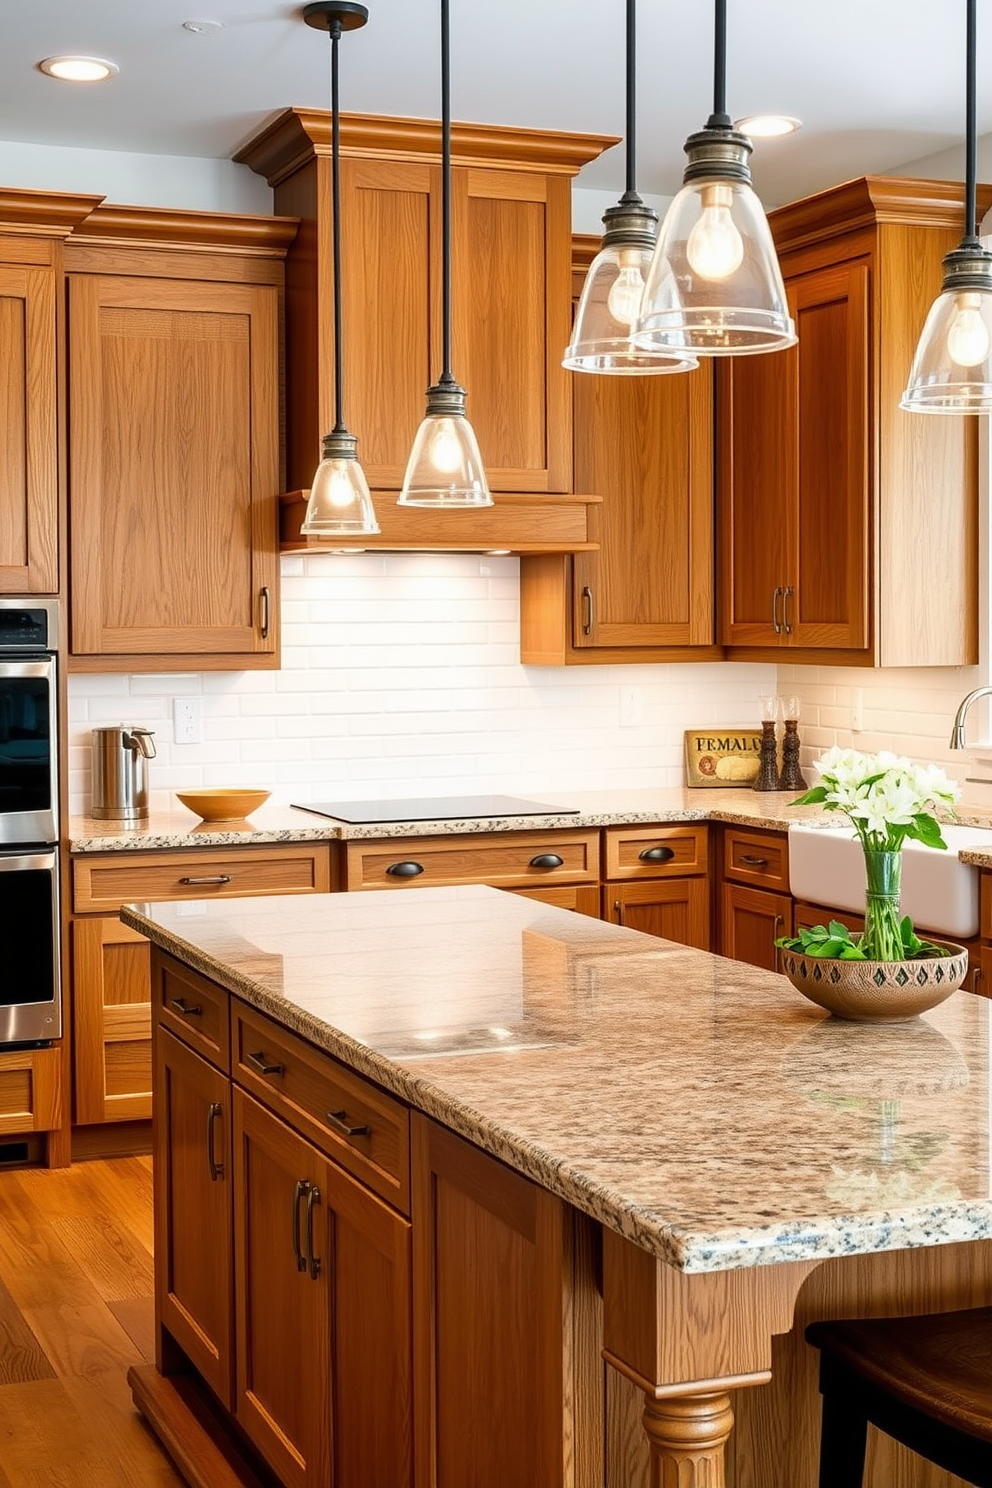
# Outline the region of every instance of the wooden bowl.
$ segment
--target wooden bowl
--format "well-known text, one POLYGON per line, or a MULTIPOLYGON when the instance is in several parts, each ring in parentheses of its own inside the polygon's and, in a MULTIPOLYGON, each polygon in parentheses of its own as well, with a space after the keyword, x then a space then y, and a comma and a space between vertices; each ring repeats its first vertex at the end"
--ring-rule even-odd
POLYGON ((268 790, 233 788, 209 788, 176 792, 177 799, 205 821, 214 822, 241 820, 261 806, 271 796, 268 790))
POLYGON ((954 943, 941 941, 949 954, 938 958, 895 962, 853 961, 813 957, 800 952, 781 949, 781 963, 784 974, 804 996, 837 1017, 862 1022, 892 1022, 910 1019, 942 1002, 962 984, 968 969, 968 950, 954 943))

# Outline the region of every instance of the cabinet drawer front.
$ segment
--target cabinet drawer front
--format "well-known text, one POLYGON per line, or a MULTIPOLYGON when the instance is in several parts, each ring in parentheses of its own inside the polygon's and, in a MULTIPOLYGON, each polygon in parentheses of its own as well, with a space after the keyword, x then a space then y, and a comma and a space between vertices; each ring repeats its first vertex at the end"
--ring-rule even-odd
POLYGON ((599 881, 599 835, 597 831, 568 831, 532 832, 397 839, 387 842, 350 842, 347 847, 347 890, 427 885, 484 883, 496 886, 535 887, 554 882, 591 883, 599 881))
POLYGON ((626 879, 655 878, 673 875, 683 877, 689 874, 706 873, 708 861, 708 829, 706 824, 689 825, 607 828, 605 832, 605 878, 610 881, 626 879))
POLYGON ((753 884, 788 892, 789 885, 787 833, 764 832, 733 827, 725 830, 724 877, 743 883, 753 884))
POLYGON ((600 893, 598 885, 561 885, 556 887, 510 890, 519 896, 576 912, 595 918, 600 918, 600 893))
POLYGON ((122 852, 105 855, 81 855, 73 859, 73 899, 75 912, 116 910, 125 902, 239 896, 314 891, 325 892, 330 889, 330 859, 327 844, 308 846, 279 846, 237 850, 214 848, 185 852, 149 853, 122 852))
POLYGON ((52 1130, 61 1124, 60 1047, 53 1046, 41 1049, 12 1051, 0 1054, 0 1136, 52 1130))
POLYGON ((233 1076, 240 1084, 340 1165, 405 1213, 409 1213, 409 1112, 401 1103, 262 1015, 236 1001, 232 1005, 233 1076))
POLYGON ((156 1021, 196 1050, 218 1068, 226 1072, 230 1070, 229 994, 222 988, 153 947, 152 960, 152 1004, 156 1021))

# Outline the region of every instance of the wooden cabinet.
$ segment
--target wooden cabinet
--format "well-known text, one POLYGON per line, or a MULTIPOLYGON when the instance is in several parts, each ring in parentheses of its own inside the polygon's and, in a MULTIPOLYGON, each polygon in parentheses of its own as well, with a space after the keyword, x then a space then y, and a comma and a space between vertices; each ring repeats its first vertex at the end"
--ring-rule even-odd
POLYGON ((720 951, 723 955, 771 970, 779 970, 779 957, 775 939, 793 934, 793 904, 789 889, 787 833, 732 826, 724 827, 719 890, 720 902, 720 951))
POLYGON ((710 950, 710 884, 708 876, 708 826, 704 823, 656 826, 610 827, 604 830, 603 919, 683 944, 710 950))
POLYGON ((346 889, 397 888, 435 884, 485 883, 497 887, 523 888, 562 884, 599 884, 599 832, 595 829, 554 829, 547 831, 498 832, 430 837, 347 842, 346 851, 346 889))
POLYGON ((57 1131, 63 1124, 63 1094, 61 1074, 62 1050, 57 1044, 48 1048, 11 1050, 0 1053, 0 1139, 25 1134, 57 1131))
MULTIPOLYGON (((713 463, 713 366, 707 363, 688 375, 631 377, 570 374, 575 490, 594 492, 604 499, 589 511, 589 539, 599 547, 569 555, 526 557, 521 560, 521 660, 546 665, 658 660, 683 654, 686 648, 714 648, 713 463)), ((573 270, 580 282, 599 244, 599 238, 573 239, 573 270)))
POLYGON ((105 208, 94 213, 66 251, 69 285, 70 665, 78 670, 166 670, 271 666, 278 665, 278 495, 280 487, 280 309, 284 249, 296 226, 277 219, 220 219, 192 214, 105 208))
MULTIPOLYGON (((116 913, 124 902, 328 891, 332 887, 331 860, 327 843, 163 852, 122 852, 76 856, 71 863, 73 917, 70 926, 74 1120, 78 1125, 145 1119, 151 1115, 151 992, 148 941, 120 923, 116 913)), ((174 1009, 164 1010, 174 1032, 180 1032, 185 1017, 174 1009)), ((200 1049, 210 1057, 212 1045, 209 1041, 200 1049)), ((193 1019, 194 1025, 204 1023, 202 1012, 193 1019)))
MULTIPOLYGON (((571 390, 560 356, 568 340, 570 291, 570 178, 612 141, 602 137, 454 125, 453 134, 452 209, 453 372, 468 390, 468 414, 476 432, 492 492, 535 498, 515 509, 516 533, 541 543, 547 497, 572 493, 571 390)), ((425 389, 441 369, 440 128, 430 121, 351 116, 342 120, 342 320, 348 355, 345 413, 376 501, 382 537, 359 546, 464 546, 473 532, 490 534, 488 514, 459 513, 464 532, 420 528, 394 506, 415 432, 423 418, 425 389)), ((303 219, 300 236, 289 256, 287 280, 287 468, 290 488, 310 486, 323 434, 332 427, 334 403, 329 117, 324 111, 291 109, 269 124, 236 157, 264 176, 274 188, 275 209, 303 219)), ((486 541, 476 546, 515 546, 517 541, 486 541)))
MULTIPOLYGON (((954 184, 870 177, 845 184, 770 214, 799 340, 796 347, 764 357, 731 359, 718 375, 718 507, 722 573, 720 638, 740 658, 789 654, 790 658, 876 665, 954 665, 977 661, 977 443, 972 421, 917 417, 898 408, 914 347, 940 279, 942 255, 961 238, 960 188, 954 184)), ((992 202, 992 191, 983 189, 980 213, 992 202)))

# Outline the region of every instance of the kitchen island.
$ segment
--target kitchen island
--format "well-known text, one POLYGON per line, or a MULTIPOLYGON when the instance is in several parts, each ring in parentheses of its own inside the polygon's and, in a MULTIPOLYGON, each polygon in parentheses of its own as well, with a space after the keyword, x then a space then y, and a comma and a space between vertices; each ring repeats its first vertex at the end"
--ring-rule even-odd
MULTIPOLYGON (((992 1301, 987 1002, 961 994, 912 1024, 872 1028, 827 1020, 777 975, 475 885, 355 895, 126 907, 121 916, 157 946, 158 976, 187 975, 191 986, 230 994, 232 1080, 241 1078, 235 1026, 253 1028, 252 1069, 264 1062, 258 1029, 281 1030, 410 1117, 410 1172, 360 1149, 374 1138, 351 1125, 352 1169, 412 1223, 412 1471, 401 1481, 451 1488, 462 1483, 589 1487, 603 1482, 603 1405, 592 1359, 607 1358, 605 1430, 608 1482, 642 1482, 649 1448, 658 1482, 722 1484, 724 1452, 737 1413, 731 1457, 738 1485, 803 1488, 815 1482, 815 1365, 800 1333, 809 1316, 951 1308, 992 1301), (532 1194, 537 1209, 518 1231, 537 1246, 537 1272, 557 1258, 557 1276, 536 1295, 518 1287, 519 1358, 537 1355, 541 1410, 533 1443, 499 1423, 512 1402, 512 1366, 501 1381, 510 1394, 487 1409, 452 1376, 449 1303, 472 1304, 471 1276, 488 1321, 484 1250, 455 1255, 454 1237, 481 1239, 478 1216, 455 1222, 448 1154, 458 1151, 490 1165, 461 1190, 489 1213, 505 1173, 511 1209, 532 1194), (552 1361, 547 1342, 557 1333, 569 1346, 552 1361), (554 1318, 535 1303, 559 1290, 554 1318), (644 1404, 645 1439, 632 1423, 644 1404), (561 1445, 551 1461, 547 1430, 561 1445)), ((934 1481, 887 1444, 877 1444, 889 1487, 934 1481)), ((287 1065, 263 1078, 247 1070, 235 1101, 277 1100, 287 1065)), ((506 1246, 490 1263, 511 1294, 524 1260, 506 1246)), ((206 1108, 212 1165, 230 1138, 213 1127, 216 1098, 206 1108)), ((319 1470, 297 1473, 268 1457, 287 1483, 323 1483, 319 1470)), ((167 1327, 159 1365, 178 1367, 167 1327)), ((346 1471, 325 1479, 351 1488, 346 1471)))

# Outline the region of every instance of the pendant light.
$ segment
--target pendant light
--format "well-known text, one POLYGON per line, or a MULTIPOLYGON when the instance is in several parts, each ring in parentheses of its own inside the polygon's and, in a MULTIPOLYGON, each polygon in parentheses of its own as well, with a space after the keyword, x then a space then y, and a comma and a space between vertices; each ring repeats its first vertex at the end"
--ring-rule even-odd
POLYGON ((322 456, 313 480, 301 532, 306 535, 326 536, 369 535, 379 532, 367 481, 357 457, 357 438, 347 431, 343 417, 343 377, 340 221, 340 121, 338 71, 338 43, 343 32, 364 27, 368 17, 367 7, 352 0, 315 0, 302 11, 306 24, 329 32, 331 44, 333 271, 335 424, 333 430, 323 438, 322 456))
POLYGON ((442 182, 442 310, 443 366, 439 380, 428 389, 426 415, 418 430, 409 457, 398 504, 402 506, 468 508, 493 505, 476 437, 465 413, 466 392, 454 379, 451 369, 451 153, 449 0, 441 0, 442 182))
POLYGON ((797 341, 770 230, 762 206, 752 188, 748 160, 753 146, 747 136, 735 130, 725 108, 727 0, 715 0, 714 108, 704 128, 688 137, 684 149, 688 158, 683 188, 671 203, 662 225, 633 337, 639 345, 711 356, 773 352, 797 341))
POLYGON ((976 172, 977 142, 976 103, 976 0, 967 0, 965 234, 959 246, 944 256, 941 292, 928 313, 900 405, 904 410, 922 413, 983 414, 992 411, 992 253, 982 247, 976 231, 976 172))
POLYGON ((693 370, 698 364, 693 356, 673 350, 638 347, 631 339, 631 328, 637 316, 657 237, 658 214, 643 202, 635 188, 635 83, 636 79, 635 0, 626 0, 626 190, 616 206, 609 208, 602 218, 605 230, 600 249, 586 274, 570 342, 561 365, 573 371, 620 375, 666 373, 693 370))

